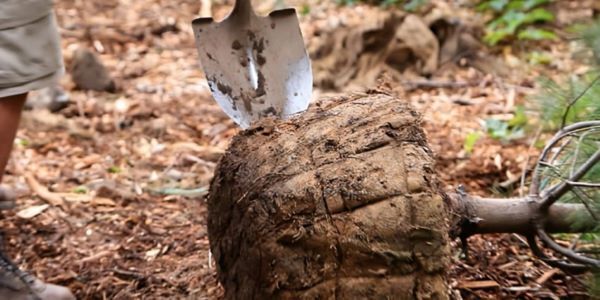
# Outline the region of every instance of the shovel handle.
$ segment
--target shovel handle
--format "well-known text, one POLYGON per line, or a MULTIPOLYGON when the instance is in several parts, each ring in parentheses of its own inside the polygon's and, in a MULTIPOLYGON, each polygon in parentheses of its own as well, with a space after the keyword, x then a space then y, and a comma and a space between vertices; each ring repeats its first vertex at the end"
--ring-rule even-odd
POLYGON ((251 0, 236 0, 234 8, 232 14, 251 15, 255 14, 254 13, 254 9, 253 11, 251 0))

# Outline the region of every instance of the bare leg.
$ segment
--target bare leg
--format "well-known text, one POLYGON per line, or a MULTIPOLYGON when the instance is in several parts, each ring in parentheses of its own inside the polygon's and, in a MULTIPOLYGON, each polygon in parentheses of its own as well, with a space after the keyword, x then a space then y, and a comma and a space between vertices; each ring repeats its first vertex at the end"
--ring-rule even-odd
POLYGON ((28 94, 22 94, 20 95, 11 96, 3 98, 0 98, 0 183, 1 183, 14 141, 15 136, 18 128, 21 116, 21 112, 28 94))
MULTIPOLYGON (((43 299, 66 300, 76 300, 68 288, 51 284, 47 284, 27 273, 19 269, 4 253, 0 246, 0 278, 2 278, 2 284, 0 284, 0 299, 43 299)), ((20 120, 21 116, 21 112, 28 94, 23 94, 4 98, 0 98, 0 183, 6 167, 20 120)), ((9 202, 13 199, 7 199, 5 192, 0 189, 0 202, 5 201, 9 202)), ((0 210, 3 205, 7 208, 11 206, 0 203, 0 210)), ((0 234, 0 242, 3 238, 0 234)))

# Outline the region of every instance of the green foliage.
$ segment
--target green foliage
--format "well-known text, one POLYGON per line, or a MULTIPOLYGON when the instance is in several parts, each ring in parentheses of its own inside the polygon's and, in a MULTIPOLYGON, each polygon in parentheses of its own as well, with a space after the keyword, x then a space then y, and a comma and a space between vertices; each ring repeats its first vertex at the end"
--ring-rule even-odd
POLYGON ((492 46, 507 40, 516 38, 520 40, 542 40, 555 39, 556 35, 551 31, 539 27, 538 24, 549 22, 554 20, 554 16, 551 12, 539 6, 547 4, 552 0, 483 0, 477 7, 478 11, 491 13, 494 17, 486 26, 486 34, 484 38, 485 42, 492 46))
POLYGON ((520 40, 550 40, 556 38, 556 35, 552 32, 543 29, 528 27, 518 33, 517 38, 520 40))
MULTIPOLYGON (((540 120, 545 129, 555 131, 575 122, 594 120, 600 120, 600 65, 600 20, 579 31, 581 39, 593 59, 586 59, 583 63, 590 63, 594 70, 582 75, 573 75, 559 82, 547 79, 541 80, 543 92, 533 99, 532 103, 540 113, 540 120)), ((567 180, 600 149, 600 127, 592 130, 577 133, 570 136, 569 143, 561 143, 553 154, 552 164, 542 169, 540 186, 542 190, 547 189, 567 180)), ((588 187, 584 186, 573 186, 571 190, 560 199, 561 202, 585 204, 587 210, 582 212, 587 218, 591 216, 597 220, 600 215, 600 188, 591 185, 600 183, 600 164, 597 163, 579 182, 592 184, 588 187)), ((593 230, 579 236, 579 241, 591 252, 600 250, 600 222, 593 230)), ((600 297, 600 270, 595 270, 589 279, 590 292, 593 297, 600 297)), ((575 229, 581 228, 581 221, 585 216, 575 214, 569 218, 575 229)))
MULTIPOLYGON (((588 79, 585 83, 580 79, 571 79, 566 86, 561 88, 558 83, 550 81, 545 92, 536 98, 541 117, 541 123, 548 129, 556 131, 567 125, 582 121, 600 119, 600 102, 597 97, 600 92, 600 76, 592 80, 588 79)), ((599 148, 600 130, 597 129, 575 135, 569 143, 561 144, 561 150, 554 155, 554 162, 551 167, 543 168, 542 173, 542 179, 540 187, 543 190, 566 180, 590 158, 599 148)), ((572 191, 566 194, 561 198, 561 202, 574 203, 580 203, 585 200, 596 212, 600 213, 600 189, 592 188, 574 187, 572 191)), ((580 181, 588 183, 600 183, 600 164, 596 164, 580 181)), ((575 227, 579 226, 577 220, 584 219, 580 216, 573 216, 572 220, 575 227)), ((600 234, 600 223, 598 229, 600 234)))
POLYGON ((594 272, 596 273, 592 274, 590 281, 590 292, 593 298, 600 298, 600 272, 594 272))
POLYGON ((15 143, 23 147, 28 147, 30 145, 30 141, 29 141, 25 139, 17 139, 16 138, 15 143))
POLYGON ((80 194, 87 194, 89 191, 87 187, 83 186, 79 186, 73 189, 73 193, 80 194))
POLYGON ((517 139, 523 138, 525 135, 525 128, 528 122, 528 119, 525 113, 525 110, 523 106, 517 106, 515 113, 512 119, 505 121, 500 120, 491 118, 485 120, 485 124, 486 130, 489 136, 494 139, 499 140, 506 142, 517 139))
POLYGON ((587 59, 582 63, 590 63, 593 67, 592 71, 582 75, 576 75, 570 76, 559 82, 545 78, 539 81, 544 91, 533 99, 532 104, 541 114, 540 119, 547 130, 557 130, 566 125, 587 120, 600 120, 600 71, 598 67, 600 64, 600 19, 592 24, 585 26, 580 26, 577 30, 581 40, 588 50, 592 59, 587 59))
POLYGON ((412 12, 416 11, 423 6, 428 3, 429 0, 409 0, 404 2, 406 3, 403 5, 403 9, 407 11, 412 12))
POLYGON ((600 20, 598 20, 591 25, 586 27, 585 27, 581 34, 583 40, 586 45, 592 52, 595 59, 595 64, 600 66, 600 20))
MULTIPOLYGON (((540 189, 547 190, 565 182, 587 162, 599 150, 600 128, 576 133, 558 144, 553 150, 548 165, 540 170, 541 174, 540 189)), ((567 219, 574 231, 588 230, 585 221, 590 219, 597 220, 600 215, 600 189, 592 185, 600 183, 600 164, 596 164, 578 182, 590 185, 588 186, 572 186, 570 191, 560 198, 560 202, 583 204, 586 209, 569 216, 567 219)), ((587 255, 593 257, 600 248, 600 222, 589 231, 579 235, 556 236, 571 241, 577 238, 579 246, 589 251, 587 255)), ((591 290, 600 289, 599 282, 590 282, 591 290)))
POLYGON ((528 54, 528 60, 530 64, 537 65, 547 65, 551 63, 553 59, 553 58, 549 53, 545 52, 533 51, 528 54))
POLYGON ((565 125, 587 120, 595 120, 600 119, 600 72, 591 72, 582 76, 573 76, 567 79, 566 82, 558 82, 548 79, 540 79, 540 83, 543 89, 541 93, 532 99, 532 104, 540 113, 540 119, 546 130, 557 130, 565 125))
POLYGON ((463 144, 463 148, 467 154, 469 154, 473 152, 475 144, 480 140, 482 136, 483 136, 481 132, 477 131, 468 134, 465 139, 463 144))
POLYGON ((112 166, 107 169, 107 170, 108 173, 112 174, 116 174, 121 173, 121 169, 117 166, 112 166))
POLYGON ((310 15, 311 9, 310 5, 306 4, 303 4, 300 10, 300 14, 304 16, 308 15, 309 13, 310 15))

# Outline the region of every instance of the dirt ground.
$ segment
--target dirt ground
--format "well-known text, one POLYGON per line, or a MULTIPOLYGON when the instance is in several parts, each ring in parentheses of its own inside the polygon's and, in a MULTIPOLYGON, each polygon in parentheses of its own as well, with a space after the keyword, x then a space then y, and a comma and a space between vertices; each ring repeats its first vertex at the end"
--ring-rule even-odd
MULTIPOLYGON (((203 9, 199 0, 90 1, 58 0, 57 7, 65 59, 68 68, 77 47, 87 47, 99 53, 119 87, 115 93, 94 92, 77 90, 68 75, 61 83, 71 97, 71 105, 57 114, 39 110, 26 112, 5 183, 17 192, 19 199, 16 211, 4 212, 0 223, 5 232, 5 248, 18 264, 46 281, 69 286, 80 299, 219 299, 223 292, 216 280, 207 234, 205 195, 217 161, 238 129, 220 110, 213 100, 198 63, 190 22, 203 9)), ((518 180, 527 161, 535 159, 536 151, 531 138, 505 143, 487 138, 480 140, 471 154, 463 150, 465 135, 481 128, 482 120, 492 117, 508 119, 513 116, 515 106, 534 91, 534 79, 542 73, 558 75, 566 66, 572 68, 569 43, 563 42, 539 46, 555 54, 556 62, 541 69, 518 69, 519 76, 500 77, 485 73, 467 64, 441 68, 431 80, 476 82, 458 87, 402 89, 400 94, 423 114, 429 141, 437 156, 437 170, 448 191, 463 183, 470 193, 489 196, 507 196, 519 192, 518 180)), ((470 238, 470 259, 464 259, 456 245, 452 284, 467 299, 529 299, 586 298, 584 283, 580 277, 557 270, 534 258, 521 238, 514 234, 470 238)), ((495 54, 510 66, 522 64, 518 55, 506 49, 495 54)), ((215 5, 212 11, 223 16, 228 7, 215 5)), ((392 81, 391 86, 403 85, 392 81)))

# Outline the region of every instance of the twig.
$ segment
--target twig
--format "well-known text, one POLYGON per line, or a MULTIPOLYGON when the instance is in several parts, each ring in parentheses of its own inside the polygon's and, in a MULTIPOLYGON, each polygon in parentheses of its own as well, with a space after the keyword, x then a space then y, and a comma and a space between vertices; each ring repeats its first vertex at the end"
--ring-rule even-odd
MULTIPOLYGON (((556 166, 550 163, 543 161, 541 157, 537 162, 537 166, 534 173, 532 177, 532 183, 530 189, 530 196, 535 197, 539 196, 540 192, 539 190, 541 182, 541 178, 539 178, 540 173, 539 167, 545 167, 549 169, 559 178, 563 178, 561 173, 556 166)), ((555 156, 549 160, 553 162, 559 154, 559 153, 563 151, 566 146, 570 143, 568 142, 560 146, 555 156)))
POLYGON ((537 234, 538 236, 546 246, 566 257, 575 262, 587 265, 591 267, 600 268, 600 260, 592 259, 578 254, 574 251, 563 247, 558 244, 542 229, 538 227, 537 234))
POLYGON ((600 79, 600 75, 599 74, 592 82, 574 99, 568 104, 562 118, 561 127, 563 129, 566 124, 566 120, 569 113, 571 109, 575 104, 578 101, 597 83, 600 79))
MULTIPOLYGON (((541 173, 539 169, 545 162, 551 150, 564 138, 577 132, 584 130, 588 130, 591 128, 600 128, 600 121, 585 121, 570 125, 564 128, 560 131, 548 142, 546 146, 543 150, 539 157, 536 169, 533 175, 532 180, 530 191, 530 196, 535 198, 539 196, 540 180, 541 173)), ((563 150, 565 145, 561 146, 561 151, 563 150)))
POLYGON ((209 189, 207 188, 209 187, 200 187, 202 188, 192 189, 170 188, 166 188, 155 190, 150 191, 152 192, 161 195, 174 196, 178 196, 194 198, 202 197, 208 194, 209 189))
POLYGON ((114 250, 104 250, 92 255, 82 259, 78 262, 81 264, 83 264, 95 261, 107 256, 114 254, 114 250))
POLYGON ((563 138, 569 137, 570 138, 565 140, 565 141, 552 156, 548 162, 553 165, 556 160, 562 153, 572 142, 572 141, 571 137, 575 137, 577 135, 573 134, 568 134, 567 136, 566 134, 563 138))
POLYGON ((574 250, 577 245, 578 242, 580 241, 582 234, 577 234, 575 238, 572 239, 570 244, 569 249, 574 250))
POLYGON ((539 247, 537 243, 536 239, 534 235, 528 235, 527 238, 528 243, 533 254, 539 258, 545 263, 550 266, 559 268, 563 270, 567 270, 574 273, 581 273, 590 270, 588 266, 581 264, 577 264, 567 263, 553 259, 549 258, 539 247))
POLYGON ((552 269, 547 271, 540 277, 536 280, 536 283, 540 285, 542 285, 561 270, 554 268, 552 269))
POLYGON ((582 142, 587 136, 587 135, 592 133, 594 131, 590 131, 583 133, 579 138, 578 143, 577 141, 575 152, 573 156, 574 159, 573 160, 571 168, 570 176, 572 176, 576 166, 578 160, 577 159, 579 155, 580 149, 581 151, 581 145, 584 143, 582 142))
POLYGON ((575 187, 572 191, 574 192, 576 196, 580 198, 581 201, 590 214, 594 220, 598 221, 599 219, 596 215, 594 211, 594 209, 592 209, 587 201, 587 199, 589 199, 593 202, 594 201, 588 194, 583 191, 580 191, 576 188, 575 187), (582 195, 579 194, 581 193, 582 195))
POLYGON ((588 183, 582 182, 566 181, 566 183, 575 187, 585 187, 596 188, 600 188, 600 183, 588 183))
POLYGON ((29 186, 36 195, 49 204, 55 206, 62 207, 66 204, 64 198, 57 194, 49 191, 45 186, 41 185, 31 173, 24 174, 24 176, 29 186))
POLYGON ((497 281, 491 280, 484 280, 480 281, 467 281, 459 283, 457 287, 460 289, 478 289, 495 288, 500 286, 497 281))
POLYGON ((530 154, 535 144, 539 138, 542 132, 542 128, 543 127, 539 126, 534 137, 529 146, 526 159, 523 164, 522 169, 522 173, 520 181, 520 186, 519 193, 521 197, 524 197, 524 189, 527 172, 527 168, 529 167, 529 163, 531 156, 530 154))
POLYGON ((474 86, 478 84, 474 82, 462 82, 442 81, 422 80, 420 81, 402 81, 401 84, 409 86, 414 89, 423 88, 461 88, 474 86))
POLYGON ((113 267, 113 272, 120 277, 126 280, 129 279, 140 280, 146 278, 146 276, 145 275, 135 271, 129 270, 124 270, 117 267, 115 267, 114 269, 113 267))
MULTIPOLYGON (((566 193, 572 189, 572 186, 567 183, 568 182, 564 182, 554 187, 547 193, 543 196, 543 200, 542 204, 539 208, 543 211, 545 210, 559 199, 566 193)), ((575 182, 582 178, 592 168, 600 161, 600 148, 574 173, 568 181, 572 181, 575 182)))

